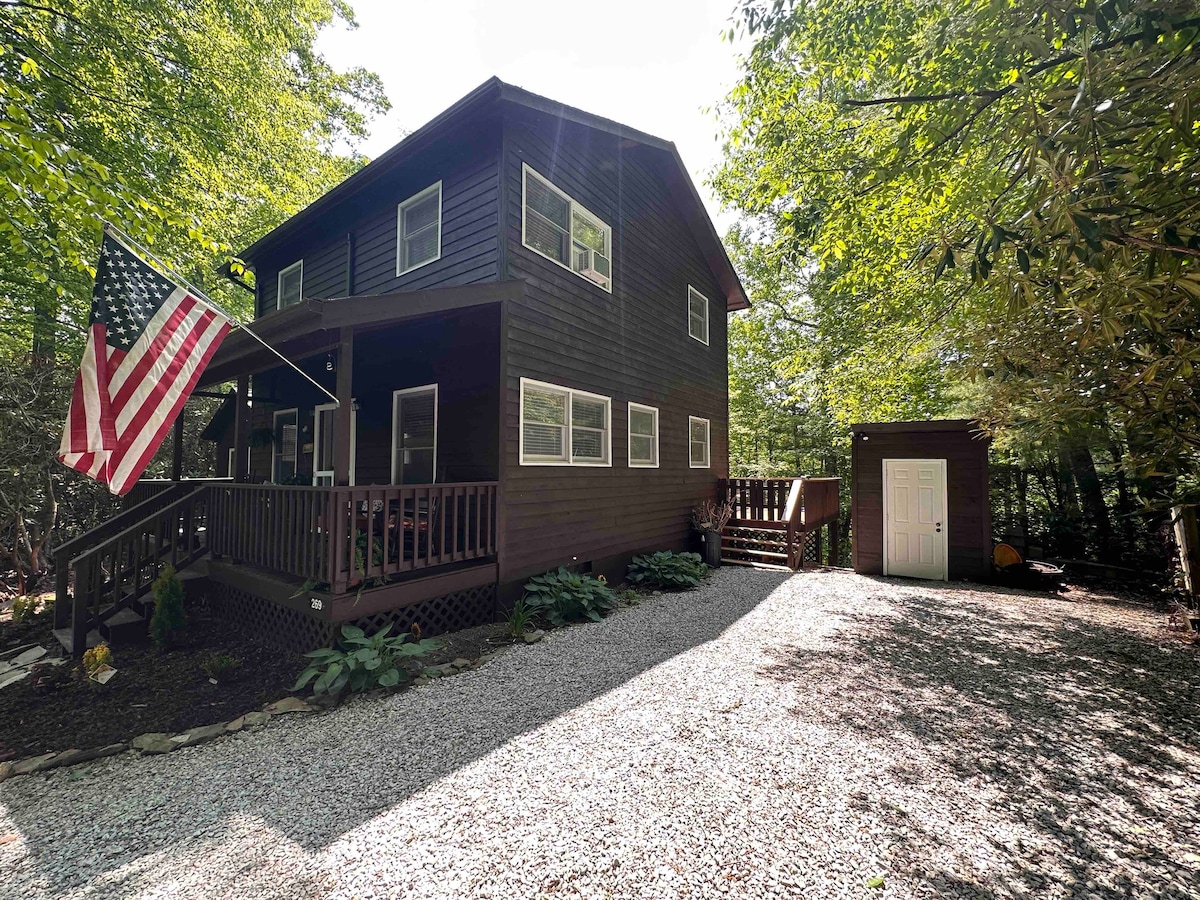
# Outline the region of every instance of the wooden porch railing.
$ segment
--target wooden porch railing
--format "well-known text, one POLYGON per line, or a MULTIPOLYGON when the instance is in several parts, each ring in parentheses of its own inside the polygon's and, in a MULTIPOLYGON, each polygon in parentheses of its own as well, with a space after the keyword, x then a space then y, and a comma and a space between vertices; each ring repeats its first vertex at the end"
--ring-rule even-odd
POLYGON ((497 551, 496 524, 497 482, 475 482, 446 484, 366 487, 320 487, 232 484, 211 487, 213 510, 208 546, 213 554, 295 576, 339 594, 364 581, 450 563, 494 556, 497 551))
POLYGON ((819 543, 821 526, 830 525, 830 545, 832 557, 837 559, 838 539, 837 529, 840 509, 840 477, 800 477, 781 479, 732 478, 721 480, 720 491, 733 510, 730 527, 784 532, 783 543, 786 547, 788 568, 797 569, 803 565, 804 545, 808 534, 815 532, 819 543))
MULTIPOLYGON (((70 650, 78 657, 84 652, 89 631, 94 628, 102 629, 106 621, 125 608, 137 605, 139 614, 148 612, 142 601, 164 560, 180 569, 206 554, 205 539, 208 514, 207 487, 201 486, 151 510, 163 493, 107 523, 138 515, 136 522, 106 537, 89 531, 91 542, 72 557, 60 556, 55 611, 55 628, 70 627, 70 650), (71 603, 66 603, 66 589, 73 573, 74 587, 71 603)), ((61 553, 70 545, 61 545, 57 552, 61 553)))

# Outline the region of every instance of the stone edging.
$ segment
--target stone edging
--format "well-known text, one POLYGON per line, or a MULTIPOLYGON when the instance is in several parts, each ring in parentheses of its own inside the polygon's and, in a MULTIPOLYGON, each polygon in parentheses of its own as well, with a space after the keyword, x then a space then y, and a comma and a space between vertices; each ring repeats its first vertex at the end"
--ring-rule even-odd
MULTIPOLYGON (((337 705, 337 698, 316 698, 311 703, 297 696, 289 696, 264 706, 261 711, 251 711, 227 722, 193 728, 178 734, 160 733, 146 733, 127 741, 84 750, 73 749, 31 757, 11 762, 0 762, 0 783, 14 776, 32 774, 91 761, 129 751, 137 751, 143 756, 164 754, 180 748, 194 746, 227 734, 262 727, 274 717, 292 713, 307 713, 330 709, 337 705)), ((451 662, 423 669, 420 675, 398 689, 427 685, 435 680, 479 667, 507 650, 509 646, 502 646, 473 660, 458 658, 451 662)), ((541 639, 544 633, 539 631, 524 635, 526 643, 533 643, 541 639)), ((382 690, 362 695, 367 697, 384 695, 395 691, 382 690)))

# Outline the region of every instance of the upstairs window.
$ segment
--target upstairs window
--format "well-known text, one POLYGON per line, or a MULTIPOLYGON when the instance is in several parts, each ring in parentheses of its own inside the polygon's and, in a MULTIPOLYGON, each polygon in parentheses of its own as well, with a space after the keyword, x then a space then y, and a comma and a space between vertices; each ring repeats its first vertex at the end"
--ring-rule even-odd
POLYGON ((520 464, 525 465, 579 465, 610 466, 611 440, 611 398, 527 379, 521 379, 521 413, 520 464))
POLYGON ((526 165, 523 170, 523 242, 525 246, 597 284, 611 293, 612 265, 611 228, 605 223, 526 165))
POLYGON ((302 298, 303 276, 303 259, 298 261, 279 272, 277 290, 277 308, 282 309, 299 303, 302 298))
POLYGON ((630 467, 658 467, 658 409, 630 402, 628 406, 628 418, 629 444, 628 461, 630 467))
POLYGON ((398 208, 398 238, 397 275, 401 275, 439 259, 441 251, 441 182, 439 181, 401 203, 398 208))
POLYGON ((688 290, 688 330, 691 337, 706 345, 709 345, 709 326, 708 315, 709 303, 707 298, 689 285, 688 290))
POLYGON ((695 468, 710 468, 710 420, 696 417, 689 417, 690 467, 695 468))

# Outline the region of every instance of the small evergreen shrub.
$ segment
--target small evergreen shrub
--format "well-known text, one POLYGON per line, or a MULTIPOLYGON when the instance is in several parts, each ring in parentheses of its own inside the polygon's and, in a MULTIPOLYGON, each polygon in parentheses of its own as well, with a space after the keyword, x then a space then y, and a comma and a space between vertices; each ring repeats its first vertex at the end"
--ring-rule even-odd
POLYGON ((411 640, 412 636, 406 632, 391 637, 391 624, 368 637, 358 626, 342 625, 339 646, 315 650, 304 655, 314 661, 300 675, 292 691, 299 691, 311 682, 314 695, 327 694, 335 696, 348 687, 353 694, 379 687, 394 687, 409 676, 404 664, 408 660, 424 656, 438 648, 439 643, 433 639, 411 640))
POLYGON ((183 604, 185 594, 183 584, 172 566, 166 565, 151 587, 154 598, 154 610, 150 624, 151 635, 156 645, 162 648, 168 648, 176 641, 185 624, 183 604))
POLYGON ((90 677, 104 666, 111 666, 113 661, 113 655, 107 644, 102 642, 96 646, 85 650, 82 661, 85 670, 90 677))
POLYGON ((30 595, 21 595, 14 598, 12 609, 12 621, 17 624, 31 622, 38 612, 37 603, 37 597, 30 595))
POLYGON ((556 570, 532 578, 525 585, 524 603, 546 619, 551 625, 560 626, 572 621, 587 619, 597 621, 618 605, 617 597, 604 581, 590 575, 570 572, 564 566, 556 570))
POLYGON ((675 553, 668 551, 660 551, 652 554, 635 557, 628 569, 628 580, 638 586, 675 591, 696 587, 707 574, 708 570, 700 555, 695 553, 675 553))

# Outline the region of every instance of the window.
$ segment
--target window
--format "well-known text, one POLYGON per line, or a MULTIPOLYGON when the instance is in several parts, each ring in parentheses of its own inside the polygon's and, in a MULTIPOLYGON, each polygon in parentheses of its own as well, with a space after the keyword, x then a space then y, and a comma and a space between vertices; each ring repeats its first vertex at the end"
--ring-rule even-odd
POLYGON ((630 467, 658 467, 658 408, 646 406, 630 402, 628 406, 628 422, 629 442, 628 461, 630 467))
POLYGON ((690 466, 694 468, 710 468, 710 423, 708 419, 689 417, 690 466))
POLYGON ((706 345, 709 345, 709 333, 708 320, 709 300, 689 285, 688 290, 688 330, 690 336, 706 345))
MULTIPOLYGON (((335 422, 336 404, 330 403, 315 407, 314 416, 313 486, 327 485, 333 486, 335 477, 335 455, 336 439, 335 422)), ((351 416, 351 441, 349 475, 349 485, 355 485, 356 438, 357 424, 357 403, 353 402, 351 416)))
POLYGON ((525 246, 599 285, 611 293, 612 265, 611 228, 525 164, 523 171, 523 242, 525 246))
POLYGON ((525 465, 580 465, 611 466, 611 398, 522 378, 521 383, 521 411, 520 464, 525 465))
POLYGON ((393 484, 431 484, 436 482, 436 470, 438 387, 434 384, 394 391, 393 396, 392 474, 393 484))
POLYGON ((280 271, 278 276, 277 295, 277 308, 282 309, 299 303, 302 298, 303 276, 303 259, 280 271))
POLYGON ((281 410, 274 413, 273 421, 272 482, 278 484, 291 482, 296 474, 298 435, 298 411, 294 408, 287 410, 281 410))
POLYGON ((398 208, 398 240, 397 275, 401 275, 440 258, 441 248, 441 182, 439 181, 400 204, 398 208))

